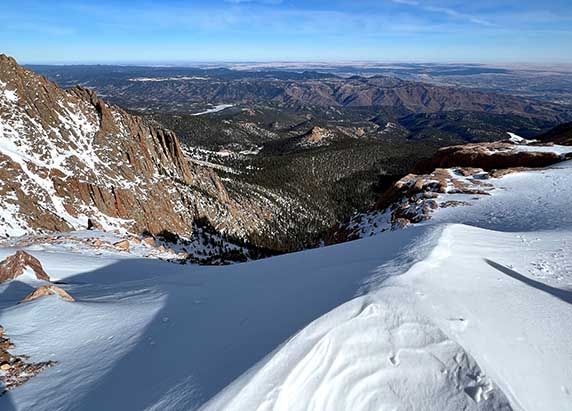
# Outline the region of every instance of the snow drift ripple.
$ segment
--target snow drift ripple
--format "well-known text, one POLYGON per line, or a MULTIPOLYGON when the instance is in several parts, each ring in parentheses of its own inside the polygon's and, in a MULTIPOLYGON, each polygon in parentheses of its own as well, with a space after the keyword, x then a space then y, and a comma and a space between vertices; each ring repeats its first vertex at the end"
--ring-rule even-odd
POLYGON ((506 397, 463 348, 428 317, 420 307, 418 295, 402 283, 402 277, 413 271, 433 269, 450 256, 450 238, 447 225, 426 230, 395 258, 382 265, 365 281, 358 297, 338 307, 311 323, 272 354, 216 396, 201 409, 206 410, 229 409, 266 411, 307 410, 349 410, 400 409, 415 409, 421 403, 428 409, 451 410, 507 410, 511 408, 506 397))

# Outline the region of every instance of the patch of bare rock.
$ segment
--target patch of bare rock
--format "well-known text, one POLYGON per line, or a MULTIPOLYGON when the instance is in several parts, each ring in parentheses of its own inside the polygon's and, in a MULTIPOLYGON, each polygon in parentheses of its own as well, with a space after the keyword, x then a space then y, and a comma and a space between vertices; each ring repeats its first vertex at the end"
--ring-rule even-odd
MULTIPOLYGON (((410 174, 396 182, 378 201, 375 207, 378 210, 390 210, 392 214, 392 226, 402 227, 411 224, 417 223, 430 218, 431 212, 442 205, 437 201, 438 194, 458 194, 487 195, 493 187, 484 180, 490 176, 479 168, 469 168, 457 167, 452 169, 438 168, 431 173, 422 175, 410 174)), ((450 201, 447 206, 454 206, 450 201)))
POLYGON ((25 355, 14 355, 9 351, 14 349, 15 345, 5 333, 4 327, 0 326, 0 382, 4 386, 0 388, 0 396, 1 396, 25 383, 44 370, 56 364, 56 361, 35 362, 29 362, 29 357, 25 355))
POLYGON ((303 135, 299 144, 303 146, 308 146, 317 145, 317 146, 325 144, 334 137, 334 133, 331 130, 316 126, 309 131, 303 135))
MULTIPOLYGON (((35 273, 36 279, 48 282, 52 282, 49 276, 45 271, 41 263, 37 258, 22 250, 18 250, 15 254, 6 258, 0 264, 0 283, 11 281, 23 275, 26 269, 29 268, 35 273)), ((64 290, 52 284, 43 285, 36 289, 21 302, 29 302, 45 296, 54 295, 58 296, 66 301, 72 302, 76 300, 68 293, 64 290)))
POLYGON ((540 168, 552 165, 567 159, 566 155, 559 154, 555 152, 540 151, 523 151, 516 149, 515 144, 507 141, 500 142, 467 144, 447 147, 441 149, 428 161, 420 163, 416 168, 416 173, 426 173, 438 168, 465 167, 480 168, 486 171, 510 169, 515 168, 540 168))
POLYGON ((37 279, 39 280, 50 281, 50 278, 43 268, 39 260, 26 252, 19 249, 14 255, 8 257, 0 263, 0 283, 12 280, 24 274, 26 268, 30 268, 34 272, 37 279))
MULTIPOLYGON (((15 348, 14 343, 5 334, 4 328, 0 325, 0 382, 3 386, 0 390, 0 396, 13 389, 25 383, 45 369, 55 365, 56 361, 36 362, 30 362, 28 355, 14 355, 9 351, 15 348)), ((50 282, 50 277, 45 271, 40 261, 36 258, 25 251, 19 250, 15 254, 8 257, 0 263, 0 283, 14 280, 23 275, 27 268, 32 270, 38 280, 50 282)), ((20 302, 25 303, 36 300, 43 297, 53 295, 57 296, 65 301, 74 302, 75 300, 70 294, 61 288, 53 284, 41 285, 20 302)))
POLYGON ((130 247, 130 244, 128 240, 124 239, 125 240, 121 240, 113 244, 113 245, 117 250, 124 251, 129 251, 130 247))
POLYGON ((77 301, 71 295, 61 288, 52 284, 49 285, 45 285, 38 288, 22 300, 22 303, 30 302, 45 296, 55 295, 66 301, 71 302, 77 301))

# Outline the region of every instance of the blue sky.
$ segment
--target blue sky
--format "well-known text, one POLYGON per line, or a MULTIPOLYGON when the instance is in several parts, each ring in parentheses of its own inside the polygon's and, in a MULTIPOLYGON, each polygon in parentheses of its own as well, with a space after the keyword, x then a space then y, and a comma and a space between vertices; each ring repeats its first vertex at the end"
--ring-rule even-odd
POLYGON ((21 63, 76 63, 97 62, 180 63, 198 61, 324 61, 351 60, 413 61, 529 62, 536 63, 572 62, 572 0, 355 0, 351 1, 253 0, 141 0, 73 0, 0 0, 0 52, 15 56, 21 63))

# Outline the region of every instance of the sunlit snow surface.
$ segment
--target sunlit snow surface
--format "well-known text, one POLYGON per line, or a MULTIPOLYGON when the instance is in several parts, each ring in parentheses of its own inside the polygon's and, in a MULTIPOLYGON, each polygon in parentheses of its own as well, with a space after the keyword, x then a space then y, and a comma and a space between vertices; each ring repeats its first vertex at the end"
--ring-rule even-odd
POLYGON ((208 109, 204 111, 193 114, 193 116, 199 116, 207 114, 216 113, 232 107, 235 105, 231 104, 220 104, 222 105, 217 105, 212 108, 208 109))
MULTIPOLYGON (((205 267, 171 264, 155 260, 96 254, 81 250, 36 247, 30 251, 78 302, 69 304, 53 296, 25 304, 17 304, 30 290, 30 285, 16 281, 0 286, 0 321, 17 346, 16 352, 30 354, 35 361, 54 360, 59 363, 0 399, 0 410, 185 410, 202 408, 213 410, 396 410, 487 410, 491 409, 568 410, 572 403, 572 259, 572 171, 570 161, 544 170, 514 174, 488 181, 495 186, 491 196, 461 197, 472 205, 438 210, 428 223, 344 244, 227 267, 205 267)), ((13 253, 13 249, 1 249, 0 259, 13 253)))

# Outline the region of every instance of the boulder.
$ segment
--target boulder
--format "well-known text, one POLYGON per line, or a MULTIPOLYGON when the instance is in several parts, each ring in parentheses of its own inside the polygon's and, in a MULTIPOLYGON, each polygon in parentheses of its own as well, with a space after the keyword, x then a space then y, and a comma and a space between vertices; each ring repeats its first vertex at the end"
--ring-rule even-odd
POLYGON ((130 245, 129 241, 125 239, 117 242, 113 244, 116 249, 122 251, 129 251, 130 247, 130 245))
POLYGON ((32 301, 43 297, 52 295, 56 295, 66 301, 71 302, 75 302, 75 299, 71 295, 61 288, 54 285, 46 285, 37 289, 33 292, 24 298, 21 302, 24 303, 32 301))

